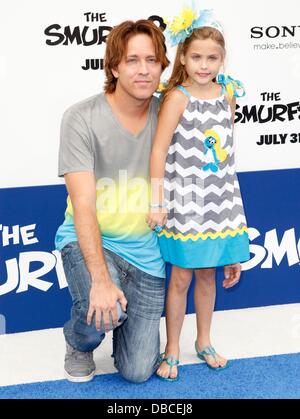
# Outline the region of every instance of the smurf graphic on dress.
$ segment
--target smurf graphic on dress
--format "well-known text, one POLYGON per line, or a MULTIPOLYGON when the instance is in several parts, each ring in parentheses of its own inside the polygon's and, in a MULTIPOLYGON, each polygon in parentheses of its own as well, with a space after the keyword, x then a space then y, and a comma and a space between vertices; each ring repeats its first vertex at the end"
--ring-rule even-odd
POLYGON ((216 173, 219 169, 219 163, 224 162, 228 155, 227 151, 221 148, 219 135, 213 130, 206 130, 205 133, 205 137, 204 144, 205 148, 204 155, 204 160, 206 164, 202 168, 202 170, 207 171, 209 170, 216 173))

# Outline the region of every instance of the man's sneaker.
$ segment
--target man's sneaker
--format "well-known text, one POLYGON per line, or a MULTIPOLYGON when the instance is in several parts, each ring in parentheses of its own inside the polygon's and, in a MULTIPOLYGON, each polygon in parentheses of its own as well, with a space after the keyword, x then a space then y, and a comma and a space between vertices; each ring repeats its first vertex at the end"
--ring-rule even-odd
POLYGON ((78 383, 85 382, 92 380, 95 374, 96 367, 93 358, 93 352, 82 352, 78 351, 67 344, 65 359, 65 363, 64 368, 66 377, 69 381, 78 383))

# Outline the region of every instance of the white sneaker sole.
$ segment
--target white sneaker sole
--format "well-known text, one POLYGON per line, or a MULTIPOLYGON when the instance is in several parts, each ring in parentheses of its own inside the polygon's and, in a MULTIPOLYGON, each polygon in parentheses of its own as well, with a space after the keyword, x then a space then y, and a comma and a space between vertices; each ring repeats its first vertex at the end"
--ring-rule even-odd
POLYGON ((67 373, 67 371, 65 371, 65 377, 68 381, 76 383, 82 383, 91 381, 94 377, 95 375, 95 371, 94 371, 89 375, 80 377, 72 376, 67 373))

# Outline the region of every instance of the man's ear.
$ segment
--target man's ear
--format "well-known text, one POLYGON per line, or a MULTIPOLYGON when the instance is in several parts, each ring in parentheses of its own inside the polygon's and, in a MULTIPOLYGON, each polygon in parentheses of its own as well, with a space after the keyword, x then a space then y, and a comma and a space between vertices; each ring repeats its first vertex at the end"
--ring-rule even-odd
POLYGON ((119 73, 117 69, 111 69, 113 76, 117 79, 119 77, 119 73))

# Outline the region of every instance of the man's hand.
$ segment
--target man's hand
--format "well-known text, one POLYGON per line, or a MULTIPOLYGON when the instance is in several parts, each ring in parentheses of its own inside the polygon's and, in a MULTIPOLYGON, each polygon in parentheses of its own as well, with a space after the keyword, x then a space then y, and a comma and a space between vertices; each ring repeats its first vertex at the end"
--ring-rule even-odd
POLYGON ((127 300, 126 299, 123 292, 111 281, 101 282, 93 281, 90 293, 90 297, 89 308, 87 316, 87 324, 90 325, 92 321, 92 318, 95 312, 95 325, 97 330, 100 331, 101 325, 101 317, 103 318, 103 322, 105 331, 109 331, 111 328, 110 320, 112 319, 113 328, 117 325, 118 320, 117 307, 117 302, 118 300, 123 311, 126 311, 127 300))
POLYGON ((223 281, 223 287, 227 289, 235 285, 239 282, 241 271, 241 266, 238 262, 237 264, 233 264, 224 266, 224 274, 225 278, 223 281))

